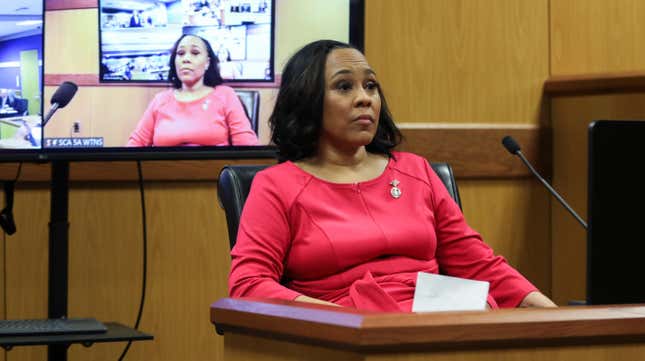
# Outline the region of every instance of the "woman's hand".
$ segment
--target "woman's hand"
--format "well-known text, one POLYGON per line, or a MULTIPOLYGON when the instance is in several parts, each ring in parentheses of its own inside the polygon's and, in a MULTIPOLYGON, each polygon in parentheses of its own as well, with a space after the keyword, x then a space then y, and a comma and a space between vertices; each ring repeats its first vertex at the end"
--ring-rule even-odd
POLYGON ((547 297, 538 291, 535 291, 528 294, 522 301, 518 307, 540 307, 544 308, 549 307, 557 307, 557 305, 547 297))
POLYGON ((302 295, 300 295, 294 299, 295 301, 312 303, 325 305, 332 306, 340 307, 339 305, 326 301, 306 296, 302 295))

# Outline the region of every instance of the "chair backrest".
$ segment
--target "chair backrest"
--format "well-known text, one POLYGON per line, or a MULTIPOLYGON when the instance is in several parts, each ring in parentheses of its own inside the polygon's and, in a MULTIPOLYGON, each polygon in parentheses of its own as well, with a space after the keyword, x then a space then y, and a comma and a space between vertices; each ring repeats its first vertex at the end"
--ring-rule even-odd
POLYGON ((243 106, 247 116, 251 122, 251 126, 256 135, 258 134, 258 123, 260 103, 260 93, 256 90, 248 90, 234 89, 243 106))
MULTIPOLYGON (((225 166, 220 173, 218 183, 218 196, 220 205, 225 211, 228 229, 230 248, 234 246, 236 240, 239 223, 243 207, 249 193, 252 181, 257 172, 268 167, 268 165, 237 165, 233 166, 225 166)), ((431 163, 432 167, 446 187, 449 193, 456 203, 461 207, 460 197, 452 169, 448 163, 431 163)))

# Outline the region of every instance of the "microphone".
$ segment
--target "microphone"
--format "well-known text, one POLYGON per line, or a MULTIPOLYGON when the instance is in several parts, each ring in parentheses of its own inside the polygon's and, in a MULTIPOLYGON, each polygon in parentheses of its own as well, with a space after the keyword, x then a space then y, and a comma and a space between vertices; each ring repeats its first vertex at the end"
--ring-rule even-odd
POLYGON ((43 119, 42 126, 43 128, 56 111, 57 109, 65 107, 71 100, 74 96, 78 88, 78 87, 74 82, 64 81, 59 87, 53 95, 50 102, 51 106, 48 112, 43 119))
POLYGON ((587 228, 587 224, 567 203, 537 172, 530 163, 525 157, 521 151, 519 144, 510 136, 505 136, 502 140, 503 145, 510 154, 519 156, 523 162, 533 174, 565 208, 586 230, 587 228))

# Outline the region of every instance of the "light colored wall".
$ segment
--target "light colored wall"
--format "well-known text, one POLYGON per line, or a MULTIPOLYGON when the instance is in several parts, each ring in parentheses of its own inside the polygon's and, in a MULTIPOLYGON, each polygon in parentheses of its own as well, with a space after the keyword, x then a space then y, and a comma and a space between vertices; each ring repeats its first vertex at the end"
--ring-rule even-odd
POLYGON ((277 0, 277 13, 282 14, 277 22, 277 28, 276 41, 278 45, 276 51, 276 71, 280 72, 289 57, 299 48, 312 41, 322 39, 332 39, 345 42, 349 42, 349 0, 327 0, 323 1, 309 0, 277 0))

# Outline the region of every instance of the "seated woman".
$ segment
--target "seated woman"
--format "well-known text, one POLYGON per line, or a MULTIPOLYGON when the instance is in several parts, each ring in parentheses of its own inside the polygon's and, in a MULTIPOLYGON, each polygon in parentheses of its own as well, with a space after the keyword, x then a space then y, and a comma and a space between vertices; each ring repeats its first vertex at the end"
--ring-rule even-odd
POLYGON ((232 88, 222 85, 223 81, 218 68, 218 59, 207 40, 197 36, 184 34, 177 41, 173 48, 169 63, 170 68, 168 78, 174 89, 170 89, 157 94, 146 110, 133 133, 129 137, 128 146, 173 146, 196 145, 201 146, 258 145, 257 135, 253 131, 240 101, 232 88))
POLYGON ((417 272, 435 273, 490 282, 489 307, 556 306, 482 241, 481 237, 466 224, 462 213, 426 160, 416 155, 392 150, 400 141, 401 136, 391 116, 376 76, 361 52, 347 44, 329 40, 312 42, 300 50, 288 61, 282 74, 282 81, 270 122, 273 142, 277 145, 281 163, 257 173, 242 214, 236 244, 232 251, 232 267, 229 278, 229 292, 232 297, 280 298, 382 311, 411 311, 417 272))

